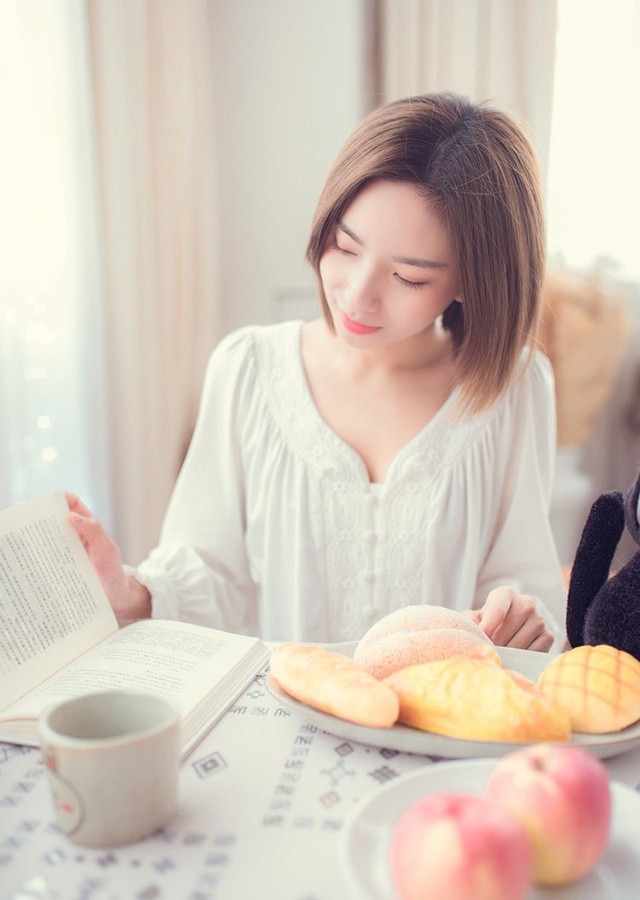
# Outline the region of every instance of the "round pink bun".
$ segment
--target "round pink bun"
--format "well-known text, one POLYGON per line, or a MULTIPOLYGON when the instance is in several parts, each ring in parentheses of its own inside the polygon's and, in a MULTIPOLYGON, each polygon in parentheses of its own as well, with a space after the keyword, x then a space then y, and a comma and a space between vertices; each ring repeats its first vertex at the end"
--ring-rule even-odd
POLYGON ((414 665, 443 659, 456 655, 482 657, 502 664, 492 641, 472 619, 459 612, 442 607, 427 605, 415 605, 402 608, 384 617, 372 626, 357 645, 353 660, 376 678, 381 679, 398 670, 414 665))

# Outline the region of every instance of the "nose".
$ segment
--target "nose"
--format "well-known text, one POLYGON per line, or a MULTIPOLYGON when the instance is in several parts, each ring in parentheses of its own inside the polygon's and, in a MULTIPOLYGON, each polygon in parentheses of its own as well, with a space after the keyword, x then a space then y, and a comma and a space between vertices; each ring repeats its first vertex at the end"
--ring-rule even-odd
POLYGON ((379 292, 375 272, 363 266, 353 272, 345 292, 345 296, 350 309, 354 313, 368 313, 374 311, 379 303, 379 292))

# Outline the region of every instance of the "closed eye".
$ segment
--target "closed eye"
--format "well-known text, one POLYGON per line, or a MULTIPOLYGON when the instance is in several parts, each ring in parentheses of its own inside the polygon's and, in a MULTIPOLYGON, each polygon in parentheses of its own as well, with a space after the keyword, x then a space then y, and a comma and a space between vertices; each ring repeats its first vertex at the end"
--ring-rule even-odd
POLYGON ((394 275, 399 282, 411 288, 417 289, 427 285, 429 282, 424 281, 418 282, 411 281, 404 278, 397 273, 394 273, 394 275))
POLYGON ((338 244, 336 240, 333 243, 333 248, 345 255, 353 256, 357 255, 354 252, 350 251, 343 247, 338 244))

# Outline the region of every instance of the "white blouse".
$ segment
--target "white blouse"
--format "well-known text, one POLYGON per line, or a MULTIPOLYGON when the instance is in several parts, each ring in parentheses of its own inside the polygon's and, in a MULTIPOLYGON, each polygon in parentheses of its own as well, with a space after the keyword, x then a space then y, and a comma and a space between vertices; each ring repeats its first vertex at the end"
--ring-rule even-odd
POLYGON ((552 370, 546 358, 536 352, 530 366, 524 366, 508 391, 491 409, 462 422, 451 415, 458 387, 427 426, 395 456, 384 484, 371 484, 362 458, 329 428, 316 409, 307 383, 300 352, 301 321, 262 327, 246 327, 225 337, 209 361, 195 433, 166 514, 159 545, 133 573, 151 591, 153 616, 190 621, 237 632, 258 634, 267 640, 333 641, 356 640, 378 619, 398 607, 419 603, 436 604, 459 610, 482 605, 492 587, 505 584, 538 599, 549 626, 559 635, 564 629, 565 590, 548 518, 555 451, 555 413, 552 370))

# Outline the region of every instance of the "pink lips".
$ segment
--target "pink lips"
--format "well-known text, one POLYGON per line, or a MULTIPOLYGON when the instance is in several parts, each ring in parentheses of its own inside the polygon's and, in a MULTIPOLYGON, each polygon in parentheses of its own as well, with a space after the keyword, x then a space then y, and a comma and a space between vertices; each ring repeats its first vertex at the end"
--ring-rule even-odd
POLYGON ((375 326, 374 327, 365 325, 354 320, 349 317, 340 309, 340 318, 345 328, 352 333, 360 335, 370 334, 379 330, 379 327, 375 326))

